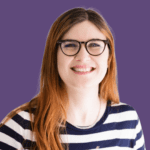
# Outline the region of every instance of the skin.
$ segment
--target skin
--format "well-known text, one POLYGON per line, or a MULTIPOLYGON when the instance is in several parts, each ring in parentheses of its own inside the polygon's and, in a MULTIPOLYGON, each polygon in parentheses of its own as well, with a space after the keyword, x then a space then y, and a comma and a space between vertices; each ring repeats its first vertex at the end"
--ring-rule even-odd
MULTIPOLYGON (((99 119, 102 117, 105 111, 106 107, 106 100, 98 98, 98 87, 100 82, 102 81, 106 74, 107 70, 107 65, 109 53, 109 50, 107 44, 104 51, 101 55, 97 56, 93 56, 88 53, 85 48, 84 44, 82 44, 81 47, 80 51, 77 55, 73 56, 67 56, 63 54, 59 46, 57 56, 57 65, 59 74, 66 86, 69 99, 69 108, 67 111, 67 121, 71 123, 72 124, 82 126, 87 126, 92 124, 96 121, 99 110, 100 108, 100 112, 99 119), (96 68, 92 73, 85 75, 79 75, 74 73, 70 68, 76 65, 89 65, 96 68)), ((72 39, 80 41, 87 41, 91 39, 96 38, 105 40, 106 38, 104 34, 92 23, 88 21, 84 21, 75 25, 64 35, 63 40, 68 39, 72 39)))

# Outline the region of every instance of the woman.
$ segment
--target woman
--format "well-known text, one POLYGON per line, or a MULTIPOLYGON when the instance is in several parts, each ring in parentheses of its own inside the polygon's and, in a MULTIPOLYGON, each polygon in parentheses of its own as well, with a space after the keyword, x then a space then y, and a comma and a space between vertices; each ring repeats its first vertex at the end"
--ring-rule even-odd
POLYGON ((145 143, 142 129, 139 118, 135 109, 128 105, 120 102, 119 97, 117 83, 117 69, 115 55, 113 36, 106 22, 102 16, 94 10, 81 8, 74 8, 59 16, 52 26, 48 35, 42 64, 40 86, 40 91, 37 96, 27 103, 12 111, 2 122, 0 130, 0 149, 28 149, 51 150, 79 150, 102 149, 116 150, 121 148, 124 149, 136 149, 145 150, 145 143))

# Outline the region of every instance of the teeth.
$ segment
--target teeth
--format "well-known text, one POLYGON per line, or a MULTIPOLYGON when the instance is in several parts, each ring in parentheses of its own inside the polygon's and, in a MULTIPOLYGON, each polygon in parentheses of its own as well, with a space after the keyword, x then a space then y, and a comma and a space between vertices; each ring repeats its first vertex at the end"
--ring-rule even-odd
POLYGON ((87 68, 85 69, 81 68, 83 69, 79 68, 73 68, 74 71, 83 72, 88 72, 92 70, 92 68, 87 68))

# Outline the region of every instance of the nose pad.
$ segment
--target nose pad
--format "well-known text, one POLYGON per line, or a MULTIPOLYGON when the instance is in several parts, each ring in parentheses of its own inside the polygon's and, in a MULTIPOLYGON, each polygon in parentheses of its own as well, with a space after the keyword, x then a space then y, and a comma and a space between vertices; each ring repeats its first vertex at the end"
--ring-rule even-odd
POLYGON ((87 51, 86 47, 85 42, 81 42, 80 49, 79 53, 81 50, 82 49, 84 48, 85 51, 89 54, 87 51))
POLYGON ((86 49, 85 44, 83 43, 81 43, 79 52, 78 52, 76 56, 76 60, 79 61, 79 60, 82 61, 87 61, 91 58, 90 57, 89 55, 90 55, 86 49))

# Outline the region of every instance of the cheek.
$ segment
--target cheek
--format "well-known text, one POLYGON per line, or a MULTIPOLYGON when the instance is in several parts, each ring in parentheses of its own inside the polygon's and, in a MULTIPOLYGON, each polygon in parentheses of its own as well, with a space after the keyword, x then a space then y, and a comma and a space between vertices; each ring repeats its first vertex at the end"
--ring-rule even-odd
POLYGON ((98 74, 99 78, 98 81, 99 79, 99 83, 101 83, 105 77, 107 72, 107 63, 105 62, 101 63, 99 66, 99 70, 98 74))
POLYGON ((101 70, 105 72, 107 71, 108 63, 108 55, 109 57, 108 52, 109 52, 107 48, 106 50, 103 54, 102 57, 99 58, 99 65, 101 70))
POLYGON ((107 63, 101 63, 100 66, 99 70, 100 68, 100 72, 106 72, 107 70, 107 63))
POLYGON ((107 59, 101 59, 100 63, 99 61, 99 65, 98 72, 99 70, 99 75, 104 77, 106 75, 107 71, 107 59))

